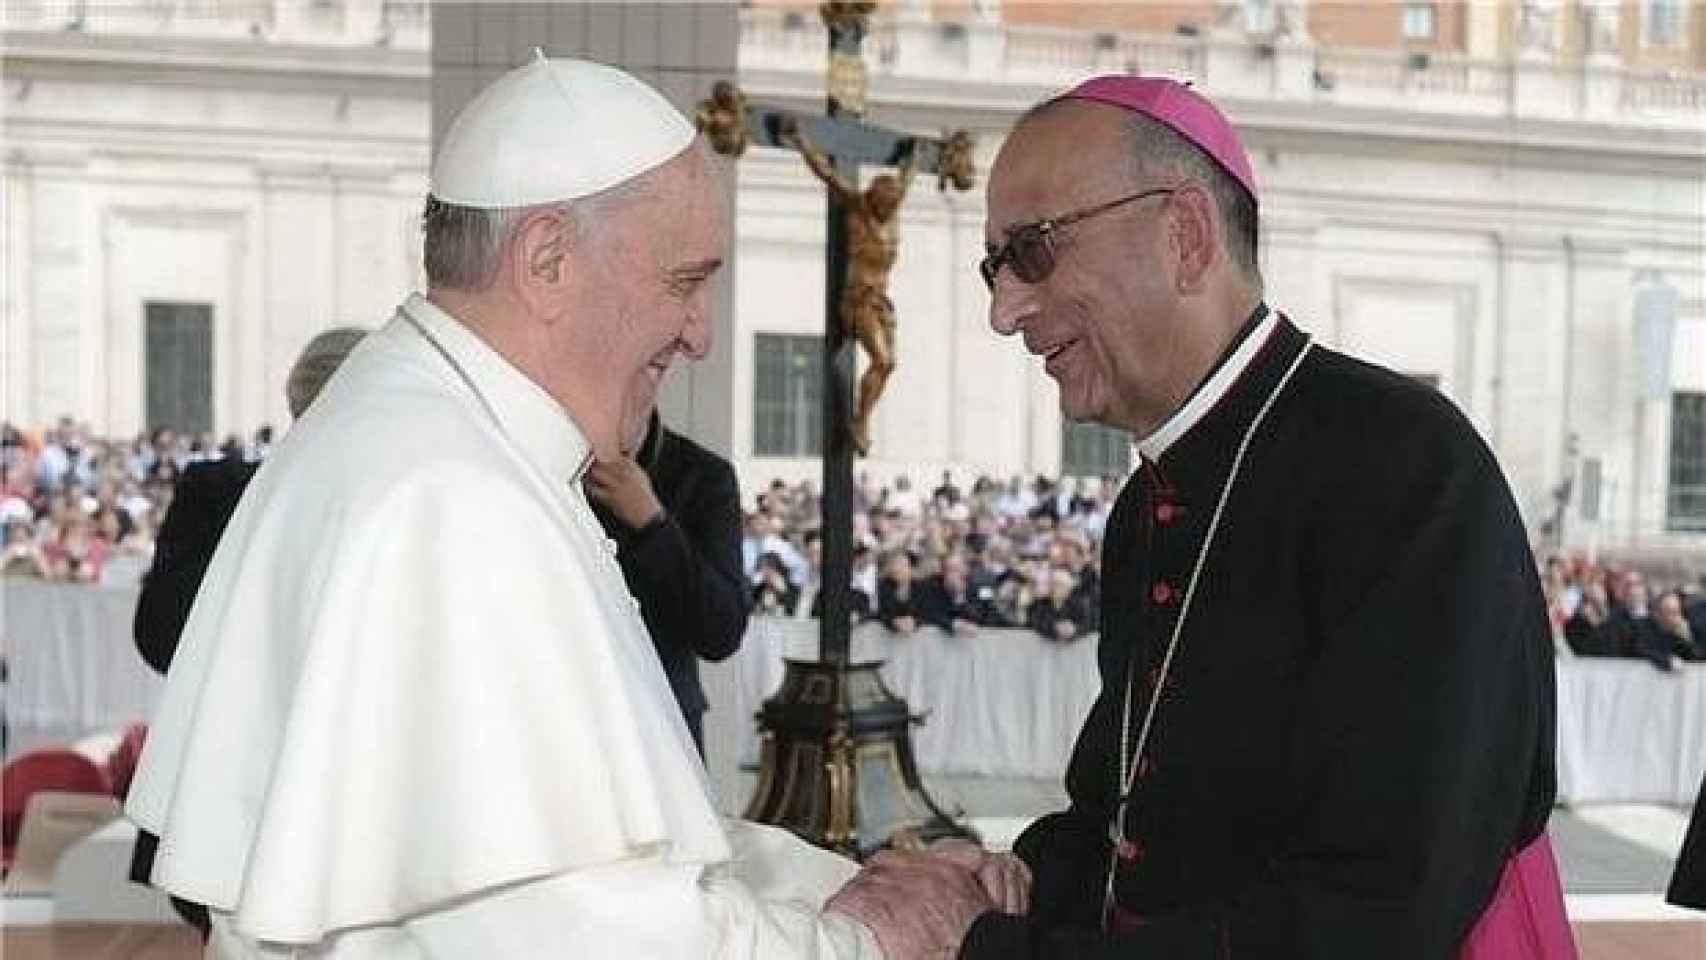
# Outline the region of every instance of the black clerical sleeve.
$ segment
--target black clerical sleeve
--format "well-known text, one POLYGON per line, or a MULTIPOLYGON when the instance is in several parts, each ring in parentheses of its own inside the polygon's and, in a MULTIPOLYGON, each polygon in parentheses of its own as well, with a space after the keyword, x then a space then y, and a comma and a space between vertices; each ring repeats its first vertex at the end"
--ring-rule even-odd
POLYGON ((1703 778, 1690 821, 1666 897, 1667 902, 1706 911, 1706 777, 1703 778))
POLYGON ((739 493, 732 469, 721 462, 704 466, 692 502, 664 512, 644 528, 622 537, 619 559, 630 588, 641 607, 653 637, 685 645, 701 658, 719 662, 736 652, 742 639, 748 618, 748 588, 742 573, 739 493))
MULTIPOLYGON (((1534 565, 1516 509, 1491 454, 1465 431, 1446 430, 1440 442, 1405 443, 1359 461, 1356 470, 1302 491, 1297 542, 1309 631, 1308 655, 1290 716, 1259 718, 1291 728, 1284 775, 1263 787, 1289 799, 1268 850, 1250 860, 1250 877, 1214 899, 1151 915, 1119 937, 1104 937, 1096 927, 1108 844, 1096 819, 1069 812, 1033 826, 1017 847, 1036 874, 1036 904, 1027 918, 987 914, 975 923, 960 951, 966 958, 1316 957, 1442 958, 1451 956, 1489 902, 1505 860, 1542 830, 1551 804, 1554 699, 1550 633, 1534 565)), ((1105 695, 1087 725, 1111 708, 1105 695)), ((1200 637, 1188 642, 1234 642, 1234 637, 1200 637)), ((1368 436, 1369 449, 1383 450, 1382 438, 1368 436)), ((1416 424, 1423 435, 1438 424, 1416 424)))
POLYGON ((181 475, 157 537, 154 557, 144 578, 133 622, 134 639, 141 656, 156 672, 166 673, 194 600, 224 530, 256 468, 240 461, 218 461, 193 464, 181 475))

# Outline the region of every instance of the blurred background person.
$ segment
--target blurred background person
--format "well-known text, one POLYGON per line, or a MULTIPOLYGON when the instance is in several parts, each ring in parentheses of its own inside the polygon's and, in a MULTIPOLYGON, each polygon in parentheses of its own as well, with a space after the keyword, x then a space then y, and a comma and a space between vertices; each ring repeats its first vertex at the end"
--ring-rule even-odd
POLYGON ((632 407, 624 411, 624 445, 620 458, 594 462, 585 478, 586 490, 600 524, 618 545, 617 558, 630 591, 636 599, 672 691, 701 757, 705 755, 703 716, 709 705, 700 677, 699 660, 720 661, 733 655, 741 644, 751 606, 742 565, 742 523, 739 488, 729 461, 663 425, 656 409, 657 390, 667 370, 667 358, 643 369, 627 397, 632 407))
POLYGON ((877 618, 892 634, 908 635, 915 633, 923 621, 922 594, 914 580, 915 561, 911 554, 903 550, 895 550, 888 554, 883 563, 884 576, 878 581, 877 618))
POLYGON ((792 580, 786 565, 778 553, 766 552, 759 559, 752 595, 755 612, 769 616, 792 616, 798 604, 800 589, 792 580))
POLYGON ((963 554, 951 553, 943 559, 940 573, 926 581, 922 599, 922 620, 953 637, 975 635, 979 626, 991 623, 993 619, 992 612, 978 596, 971 585, 967 562, 963 554))

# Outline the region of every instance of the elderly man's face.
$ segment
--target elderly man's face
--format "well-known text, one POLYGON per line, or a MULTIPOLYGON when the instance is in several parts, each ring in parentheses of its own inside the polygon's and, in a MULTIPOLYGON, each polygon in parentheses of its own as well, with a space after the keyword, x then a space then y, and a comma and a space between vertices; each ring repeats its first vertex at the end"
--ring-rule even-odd
POLYGON ((616 209, 610 235, 582 287, 582 299, 602 329, 601 366, 620 384, 622 445, 629 446, 655 407, 659 385, 679 353, 696 360, 706 355, 711 347, 710 305, 712 279, 726 258, 729 231, 723 202, 702 151, 695 147, 659 169, 654 192, 616 209))
POLYGON ((663 374, 667 372, 668 365, 667 361, 660 369, 657 364, 649 363, 631 378, 629 388, 624 397, 621 430, 621 450, 624 455, 632 457, 637 453, 644 439, 656 401, 663 374))
MULTIPOLYGON (((1063 414, 1074 420, 1095 421, 1134 430, 1157 426, 1170 404, 1156 398, 1173 353, 1175 305, 1167 263, 1166 195, 1131 203, 1064 227, 1053 233, 1054 269, 1036 284, 1022 282, 1008 265, 996 276, 990 313, 992 326, 1000 335, 1022 334, 1028 351, 1044 360, 1046 372, 1059 384, 1063 414)), ((1015 228, 1068 214, 1142 190, 1170 186, 1161 182, 1137 182, 1121 126, 1124 111, 1099 104, 1065 103, 1023 124, 1005 143, 989 178, 985 245, 990 250, 1000 249, 1015 228)))

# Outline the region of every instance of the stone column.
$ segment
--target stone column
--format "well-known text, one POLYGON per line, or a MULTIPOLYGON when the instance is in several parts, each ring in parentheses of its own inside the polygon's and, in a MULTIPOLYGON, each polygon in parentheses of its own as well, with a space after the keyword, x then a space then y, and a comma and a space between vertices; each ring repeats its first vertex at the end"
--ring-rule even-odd
POLYGON ((1509 15, 1510 7, 1500 2, 1476 2, 1468 4, 1468 23, 1467 52, 1471 58, 1481 60, 1500 60, 1505 52, 1501 36, 1501 18, 1509 15))
POLYGON ((969 76, 999 75, 1004 68, 1006 35, 1006 30, 1002 14, 1002 0, 971 0, 975 15, 972 22, 967 25, 968 60, 967 67, 969 76))
POLYGON ((1583 27, 1584 113, 1596 117, 1611 117, 1617 113, 1621 104, 1623 70, 1621 61, 1619 32, 1621 12, 1616 0, 1583 0, 1583 27))
POLYGON ((1630 537, 1637 539, 1663 532, 1665 525, 1673 360, 1679 293, 1672 281, 1657 271, 1643 271, 1636 279, 1629 329, 1634 353, 1635 443, 1630 537))
POLYGON ((1510 232, 1501 237, 1503 321, 1494 350, 1497 391, 1492 421, 1494 446, 1527 522, 1535 530, 1551 506, 1550 489, 1560 478, 1563 460, 1562 437, 1565 406, 1564 383, 1567 360, 1567 270, 1560 236, 1510 232))
POLYGON ((1625 321, 1630 314, 1630 291, 1627 247, 1617 240, 1572 237, 1570 243, 1571 280, 1565 321, 1567 346, 1565 430, 1576 437, 1580 462, 1597 461, 1598 489, 1593 491, 1580 481, 1564 527, 1566 547, 1591 548, 1616 535, 1610 524, 1627 516, 1630 511, 1613 503, 1613 495, 1629 490, 1634 445, 1633 410, 1627 378, 1620 373, 1631 349, 1625 321))
POLYGON ((1317 248, 1320 225, 1315 218, 1281 214, 1264 219, 1259 254, 1267 301, 1270 306, 1285 313, 1304 329, 1319 332, 1327 320, 1327 303, 1320 299, 1321 286, 1318 282, 1317 248))
POLYGON ((45 424, 51 414, 36 407, 34 392, 36 357, 32 343, 33 321, 31 287, 33 248, 32 214, 33 166, 31 158, 23 150, 13 149, 4 158, 0 190, 4 194, 3 219, 0 224, 8 254, 5 258, 3 278, 5 287, 0 290, 0 352, 4 358, 0 365, 0 404, 18 424, 45 424))

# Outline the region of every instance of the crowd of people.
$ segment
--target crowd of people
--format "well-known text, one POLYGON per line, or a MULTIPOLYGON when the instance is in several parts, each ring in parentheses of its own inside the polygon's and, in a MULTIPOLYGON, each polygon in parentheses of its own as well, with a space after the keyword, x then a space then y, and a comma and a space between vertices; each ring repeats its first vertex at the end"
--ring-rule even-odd
MULTIPOLYGON (((946 471, 928 496, 905 475, 884 486, 862 473, 854 491, 854 545, 850 610, 859 621, 873 620, 902 635, 929 625, 962 637, 985 627, 1032 629, 1049 641, 1069 642, 1097 632, 1100 603, 1100 539, 1121 478, 996 480, 983 475, 964 490, 946 471)), ((0 573, 87 583, 134 583, 146 568, 178 475, 191 462, 224 459, 260 460, 273 440, 273 428, 263 425, 246 441, 237 435, 189 434, 163 427, 124 441, 96 437, 89 427, 65 416, 48 429, 31 433, 11 424, 0 425, 0 521, 5 527, 0 573)), ((1639 568, 1552 555, 1542 577, 1559 646, 1577 655, 1641 658, 1667 670, 1680 661, 1706 661, 1706 582, 1653 586, 1639 568)), ((756 614, 816 618, 821 613, 821 498, 810 480, 793 485, 776 479, 750 499, 742 550, 756 614)))
MULTIPOLYGON (((962 636, 983 627, 1032 628, 1051 641, 1071 641, 1095 632, 1099 599, 1099 542, 1119 479, 1112 476, 1084 481, 978 479, 965 491, 946 473, 927 497, 905 475, 884 487, 863 475, 855 491, 852 611, 860 619, 878 620, 896 633, 911 633, 928 624, 962 636)), ((190 462, 224 459, 260 460, 273 440, 272 427, 262 427, 248 440, 160 428, 124 441, 97 437, 90 427, 65 416, 47 429, 33 432, 6 423, 0 436, 0 519, 6 532, 0 574, 89 583, 132 584, 145 571, 177 478, 190 462)), ((821 609, 821 500, 810 481, 791 486, 777 479, 753 497, 742 548, 757 614, 815 617, 821 609)))
POLYGON ((1584 558, 1554 556, 1546 560, 1543 579, 1554 635, 1561 647, 1578 656, 1620 657, 1645 659, 1661 670, 1670 671, 1681 661, 1706 661, 1706 575, 1696 583, 1652 588, 1641 569, 1597 564, 1584 558))
MULTIPOLYGON (((1049 641, 1069 642, 1097 632, 1100 603, 1100 541, 1119 478, 1007 480, 980 477, 965 490, 946 472, 927 496, 904 475, 881 487, 863 473, 854 491, 851 613, 856 619, 878 621, 896 634, 910 634, 927 625, 961 637, 984 627, 1032 629, 1049 641)), ((747 516, 742 556, 753 584, 755 613, 781 616, 820 616, 822 583, 821 498, 810 481, 791 486, 778 479, 757 495, 747 516)))
POLYGON ((0 426, 0 521, 4 526, 4 551, 0 558, 0 573, 85 583, 133 584, 148 567, 157 533, 180 473, 191 462, 232 458, 256 461, 264 456, 272 440, 272 427, 261 426, 248 442, 233 434, 221 442, 212 434, 191 435, 163 427, 127 440, 101 439, 86 425, 65 416, 46 430, 31 432, 9 423, 0 426))

